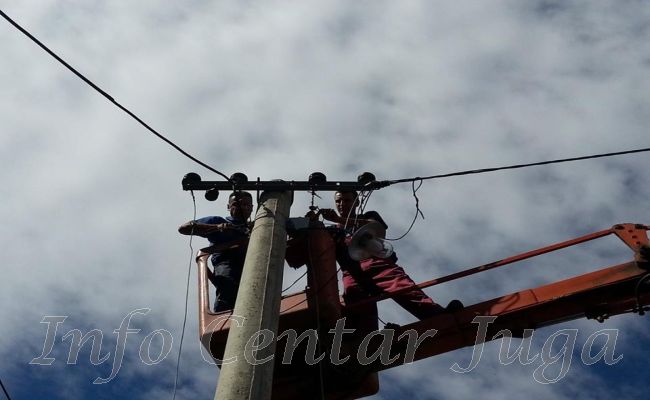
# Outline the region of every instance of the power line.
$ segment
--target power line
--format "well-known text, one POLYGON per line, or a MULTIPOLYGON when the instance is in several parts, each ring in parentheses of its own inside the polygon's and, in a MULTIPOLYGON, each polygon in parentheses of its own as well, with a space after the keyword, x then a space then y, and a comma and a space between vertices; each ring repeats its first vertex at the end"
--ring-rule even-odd
POLYGON ((419 215, 424 220, 424 216, 422 212, 419 207, 419 199, 416 194, 424 182, 420 179, 418 187, 415 186, 415 181, 412 181, 412 193, 415 200, 415 206, 416 210, 415 215, 409 227, 406 232, 402 235, 394 239, 390 238, 386 238, 385 240, 392 241, 397 241, 407 236, 413 227, 419 215))
POLYGON ((211 181, 203 181, 197 174, 188 174, 182 181, 182 190, 228 190, 233 188, 237 190, 300 191, 359 191, 363 193, 381 189, 399 183, 414 182, 433 179, 483 173, 509 169, 513 169, 591 159, 646 152, 650 151, 650 147, 631 150, 561 159, 514 165, 470 170, 437 175, 390 180, 376 180, 373 174, 371 180, 343 181, 284 181, 280 180, 264 181, 239 181, 235 182, 211 181))
POLYGON ((230 178, 224 174, 194 157, 185 151, 177 145, 155 130, 127 108, 118 103, 115 99, 79 72, 64 60, 46 46, 1 10, 0 15, 4 18, 16 28, 25 35, 69 70, 86 83, 107 99, 116 106, 134 119, 153 134, 168 144, 183 155, 207 169, 219 175, 228 181, 232 182, 230 178))
POLYGON ((525 164, 520 164, 507 166, 488 168, 469 170, 451 173, 421 177, 409 178, 393 180, 381 181, 387 185, 399 183, 412 182, 417 181, 444 178, 449 177, 483 173, 503 170, 524 168, 533 166, 537 166, 583 160, 608 157, 629 154, 645 152, 650 151, 650 148, 643 148, 631 150, 600 154, 569 158, 545 161, 525 164))
POLYGON ((11 398, 3 383, 1 379, 0 380, 0 386, 2 389, 5 395, 8 400, 11 400, 11 398))
POLYGON ((624 151, 569 158, 552 160, 539 162, 498 167, 469 170, 451 173, 422 177, 408 178, 395 180, 381 181, 382 187, 389 186, 393 184, 411 182, 412 184, 413 195, 415 199, 416 213, 412 222, 406 233, 395 239, 386 239, 390 241, 395 241, 404 238, 412 229, 419 214, 423 219, 424 217, 419 208, 419 200, 416 193, 422 185, 423 180, 437 179, 442 178, 490 172, 512 169, 517 169, 529 167, 583 160, 608 157, 637 153, 646 152, 650 151, 650 148, 637 149, 624 151), (416 181, 420 181, 416 190, 415 186, 416 181))
MULTIPOLYGON (((175 377, 173 389, 173 395, 172 400, 175 400, 177 391, 180 364, 183 342, 187 319, 188 311, 189 289, 192 265, 193 251, 192 240, 194 236, 194 231, 195 225, 193 222, 191 230, 189 242, 190 254, 187 277, 185 298, 184 315, 181 334, 179 349, 176 366, 175 377)), ((196 202, 194 192, 190 191, 193 203, 193 216, 192 221, 196 221, 196 202)))
MULTIPOLYGON (((138 122, 145 128, 188 158, 207 169, 221 176, 229 182, 232 182, 230 178, 223 173, 217 170, 194 157, 158 132, 142 120, 127 108, 118 103, 115 99, 75 69, 31 34, 0 9, 0 15, 35 43, 77 76, 103 96, 120 109, 126 113, 138 122)), ((531 163, 489 168, 469 170, 445 174, 434 175, 423 177, 419 177, 382 181, 388 185, 400 183, 443 178, 449 177, 484 173, 511 169, 515 169, 559 163, 623 155, 650 151, 650 147, 632 150, 561 159, 531 163)))
POLYGON ((290 285, 287 288, 283 289, 281 293, 285 293, 287 291, 292 287, 304 277, 307 275, 307 271, 301 275, 290 285))

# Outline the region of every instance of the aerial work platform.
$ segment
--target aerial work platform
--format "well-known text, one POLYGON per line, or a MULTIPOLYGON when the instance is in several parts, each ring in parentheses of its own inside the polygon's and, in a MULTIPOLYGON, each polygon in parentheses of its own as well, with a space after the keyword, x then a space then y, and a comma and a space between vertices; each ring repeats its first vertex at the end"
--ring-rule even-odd
MULTIPOLYGON (((358 310, 376 312, 376 303, 397 293, 390 293, 354 304, 345 304, 338 294, 337 273, 333 239, 325 229, 308 229, 289 241, 286 261, 294 268, 306 263, 308 270, 308 287, 304 291, 284 296, 281 303, 277 346, 275 356, 273 400, 320 398, 336 400, 360 398, 374 394, 379 390, 378 371, 476 344, 479 326, 476 317, 495 317, 482 335, 484 341, 492 340, 497 332, 507 328, 514 336, 522 336, 524 331, 579 318, 593 319, 600 322, 614 315, 633 312, 644 315, 650 302, 650 264, 640 249, 648 245, 647 226, 636 224, 619 224, 612 228, 425 282, 416 286, 421 289, 613 234, 620 238, 633 252, 635 258, 624 263, 534 288, 525 289, 407 325, 390 327, 390 331, 378 328, 341 334, 339 322, 346 316, 346 329, 356 329, 350 324, 358 310), (416 348, 407 343, 421 338, 416 348), (429 330, 436 330, 434 335, 426 335, 429 330)), ((240 321, 229 312, 215 313, 210 311, 208 276, 208 252, 200 252, 197 258, 199 273, 199 330, 201 342, 215 359, 221 361, 230 325, 240 321)))

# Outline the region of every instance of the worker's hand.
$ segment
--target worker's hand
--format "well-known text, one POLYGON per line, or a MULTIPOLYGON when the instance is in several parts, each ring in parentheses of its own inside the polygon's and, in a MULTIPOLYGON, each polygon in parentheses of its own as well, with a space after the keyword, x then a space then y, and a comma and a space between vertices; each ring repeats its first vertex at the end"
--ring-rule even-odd
POLYGON ((252 230, 253 224, 252 222, 241 225, 237 225, 228 223, 219 224, 221 227, 221 232, 223 232, 227 230, 238 231, 247 234, 252 230))
POLYGON ((233 225, 228 223, 221 223, 219 224, 213 224, 210 229, 210 233, 223 232, 228 229, 232 229, 233 225))
POLYGON ((319 212, 317 212, 314 210, 310 210, 310 211, 306 213, 305 217, 309 219, 311 221, 316 221, 318 220, 319 212))
POLYGON ((645 244, 645 245, 640 246, 639 250, 639 254, 645 259, 650 261, 650 245, 645 244))
POLYGON ((319 211, 320 215, 322 215, 324 219, 332 222, 336 222, 336 223, 340 222, 340 219, 336 211, 332 209, 327 209, 321 208, 319 211))

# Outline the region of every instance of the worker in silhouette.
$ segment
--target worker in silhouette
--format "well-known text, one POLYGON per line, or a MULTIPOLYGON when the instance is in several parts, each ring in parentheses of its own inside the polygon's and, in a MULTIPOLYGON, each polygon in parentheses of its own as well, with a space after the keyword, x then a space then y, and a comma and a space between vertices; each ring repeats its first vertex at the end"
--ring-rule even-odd
POLYGON ((230 215, 225 217, 217 216, 210 216, 187 222, 179 227, 178 232, 185 235, 197 235, 208 239, 211 246, 204 250, 212 253, 211 259, 214 270, 207 275, 216 288, 214 307, 215 312, 233 309, 238 291, 247 249, 250 227, 248 221, 253 209, 252 197, 250 193, 242 191, 236 191, 230 194, 227 206, 230 215))
MULTIPOLYGON (((348 247, 350 240, 350 236, 337 240, 337 260, 343 272, 344 299, 347 304, 351 304, 365 298, 395 291, 416 285, 415 283, 397 263, 397 255, 394 253, 387 258, 370 257, 360 261, 353 260, 348 253, 348 247)), ((356 215, 356 210, 359 205, 358 194, 354 191, 337 191, 334 196, 336 211, 332 209, 320 209, 318 213, 325 219, 335 223, 345 230, 354 230, 372 221, 378 222, 385 228, 389 227, 375 210, 356 215)), ((440 314, 447 311, 454 311, 463 307, 460 301, 454 300, 445 308, 436 303, 420 289, 416 289, 394 296, 393 299, 402 307, 420 320, 440 314)))

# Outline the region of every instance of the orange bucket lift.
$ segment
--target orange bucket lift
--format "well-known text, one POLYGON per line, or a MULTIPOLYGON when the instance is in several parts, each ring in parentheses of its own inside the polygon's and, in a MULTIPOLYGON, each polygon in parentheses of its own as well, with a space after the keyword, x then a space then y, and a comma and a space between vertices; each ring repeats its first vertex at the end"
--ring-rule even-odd
MULTIPOLYGON (((322 225, 298 232, 288 243, 287 261, 294 268, 306 264, 308 287, 303 291, 282 297, 275 361, 273 400, 320 398, 335 400, 354 399, 376 394, 379 389, 378 371, 476 344, 478 325, 474 320, 477 316, 492 316, 497 318, 489 326, 485 340, 491 340, 498 331, 508 328, 515 336, 523 331, 583 317, 600 321, 618 314, 633 312, 643 315, 650 301, 648 290, 650 264, 642 248, 648 245, 647 225, 621 224, 605 230, 421 283, 416 287, 425 288, 613 234, 620 238, 634 253, 634 259, 625 263, 535 288, 526 289, 403 326, 396 326, 393 335, 370 334, 367 330, 344 335, 338 343, 333 331, 341 317, 353 320, 356 313, 376 313, 376 303, 400 292, 390 293, 347 306, 339 296, 334 241, 322 225), (356 356, 360 345, 365 346, 366 354, 373 354, 386 346, 385 337, 390 337, 390 357, 369 363, 360 363, 356 356), (414 332, 423 339, 412 354, 405 352, 406 342, 414 332), (304 334, 303 340, 291 341, 291 329, 299 337, 304 334), (438 330, 434 337, 425 337, 426 330, 438 330), (320 362, 307 362, 322 354, 326 354, 320 362), (309 332, 317 332, 319 340, 315 343, 316 334, 309 340, 309 332), (363 343, 363 339, 371 335, 372 339, 363 343), (349 356, 347 362, 337 362, 349 356), (331 357, 336 347, 336 357, 331 357)), ((216 360, 222 359, 230 323, 230 312, 212 313, 209 306, 208 253, 201 251, 197 257, 199 284, 199 331, 202 344, 216 360)))

